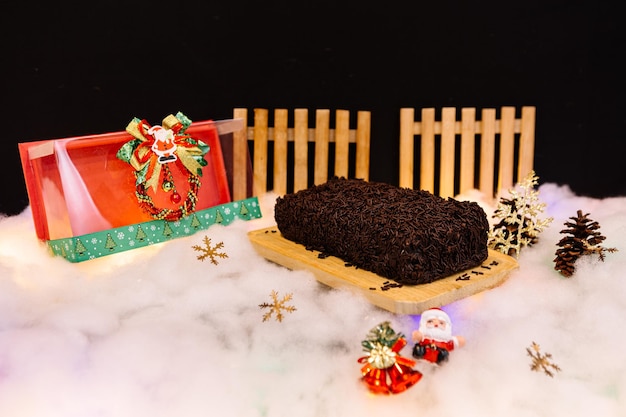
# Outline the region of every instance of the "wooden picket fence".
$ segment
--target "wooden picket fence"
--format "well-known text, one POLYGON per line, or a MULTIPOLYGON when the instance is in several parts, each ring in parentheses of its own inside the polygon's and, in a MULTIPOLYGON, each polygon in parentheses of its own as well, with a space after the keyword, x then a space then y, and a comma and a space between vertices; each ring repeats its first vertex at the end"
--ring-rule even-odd
POLYGON ((446 197, 450 197, 476 188, 488 196, 496 196, 499 192, 510 188, 527 176, 533 168, 535 132, 535 106, 525 106, 521 108, 521 117, 516 118, 516 108, 509 106, 500 107, 500 115, 497 119, 496 109, 486 108, 481 110, 481 120, 476 120, 476 108, 461 108, 461 119, 457 121, 457 109, 453 107, 442 107, 440 120, 436 120, 434 107, 421 109, 421 121, 415 121, 415 108, 402 108, 400 112, 400 137, 399 186, 413 188, 415 178, 419 173, 419 188, 446 197), (414 172, 415 148, 416 140, 419 147, 419 172, 414 172))
MULTIPOLYGON (((436 108, 419 109, 420 120, 415 120, 416 110, 412 108, 400 108, 399 167, 399 187, 420 188, 444 197, 452 197, 472 189, 478 189, 487 196, 494 197, 524 179, 533 168, 534 160, 535 122, 536 107, 524 106, 520 109, 510 106, 482 109, 478 120, 476 108, 470 107, 463 108, 443 107, 438 120, 436 108), (420 170, 415 170, 416 160, 420 170)), ((332 127, 330 109, 315 109, 315 127, 309 127, 309 109, 294 108, 291 121, 288 109, 274 109, 271 122, 269 109, 255 108, 251 126, 246 108, 234 108, 234 118, 243 120, 244 128, 234 133, 232 179, 234 200, 251 195, 263 195, 269 189, 280 195, 297 191, 324 182, 332 175, 369 179, 371 115, 370 111, 357 111, 356 126, 350 127, 350 111, 336 110, 332 127)))
POLYGON ((369 111, 357 111, 356 128, 350 128, 350 112, 346 110, 336 110, 334 126, 331 126, 331 113, 329 109, 315 109, 315 127, 309 128, 309 110, 302 108, 293 109, 293 127, 290 127, 289 113, 288 109, 275 109, 273 115, 273 127, 269 121, 269 109, 255 108, 253 126, 248 126, 248 108, 235 108, 233 115, 235 119, 242 119, 245 124, 244 129, 234 135, 233 196, 235 200, 245 197, 247 190, 248 141, 252 141, 252 191, 254 195, 262 195, 268 191, 268 171, 271 178, 271 190, 279 195, 307 188, 313 184, 320 184, 328 180, 329 175, 347 177, 354 171, 353 177, 369 180, 369 175, 371 115, 369 111), (270 141, 273 145, 273 165, 269 166, 268 150, 270 141), (333 165, 329 167, 330 149, 332 145, 334 156, 333 165), (310 160, 313 159, 313 179, 309 174, 310 160), (313 144, 314 148, 312 159, 309 153, 309 144, 313 144), (293 155, 290 157, 289 146, 293 142, 293 155), (355 144, 353 154, 350 144, 355 144), (293 178, 293 186, 288 188, 290 183, 293 178), (350 168, 351 160, 355 165, 350 168))

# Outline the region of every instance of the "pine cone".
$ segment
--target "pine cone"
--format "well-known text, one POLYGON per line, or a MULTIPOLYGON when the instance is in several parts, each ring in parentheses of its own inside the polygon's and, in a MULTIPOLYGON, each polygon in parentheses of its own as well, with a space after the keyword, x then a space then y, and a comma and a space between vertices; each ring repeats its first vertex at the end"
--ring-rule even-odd
POLYGON ((577 217, 569 217, 575 222, 567 222, 563 223, 569 228, 560 231, 561 234, 568 234, 558 242, 559 249, 556 250, 554 262, 555 262, 555 270, 559 271, 564 277, 571 277, 575 271, 575 263, 577 259, 584 255, 594 253, 599 253, 600 260, 604 261, 604 251, 615 252, 615 248, 606 249, 597 244, 607 239, 597 231, 600 227, 598 223, 588 218, 589 213, 583 215, 581 210, 577 210, 577 217))

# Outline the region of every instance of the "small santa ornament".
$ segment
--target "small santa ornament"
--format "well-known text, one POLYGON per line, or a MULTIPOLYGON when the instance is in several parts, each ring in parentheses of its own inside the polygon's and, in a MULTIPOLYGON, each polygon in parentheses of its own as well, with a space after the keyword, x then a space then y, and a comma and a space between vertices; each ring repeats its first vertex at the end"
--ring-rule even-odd
POLYGON ((177 157, 175 153, 177 148, 175 141, 175 135, 173 130, 164 128, 164 127, 157 125, 149 128, 147 132, 148 134, 153 136, 155 140, 151 148, 154 153, 158 155, 158 161, 163 164, 176 161, 177 157))
POLYGON ((419 329, 412 332, 412 338, 415 343, 412 354, 414 358, 425 360, 434 364, 440 364, 448 360, 449 356, 449 352, 456 348, 464 346, 465 340, 463 336, 452 336, 452 324, 450 318, 447 313, 438 308, 432 308, 423 312, 420 319, 419 329))

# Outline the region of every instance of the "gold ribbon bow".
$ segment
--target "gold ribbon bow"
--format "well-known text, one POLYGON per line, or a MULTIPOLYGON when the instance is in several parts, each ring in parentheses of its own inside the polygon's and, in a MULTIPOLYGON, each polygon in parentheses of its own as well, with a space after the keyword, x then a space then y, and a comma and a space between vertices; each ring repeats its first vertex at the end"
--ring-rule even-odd
MULTIPOLYGON (((136 170, 137 184, 144 184, 146 189, 151 187, 156 191, 161 173, 162 165, 152 147, 156 140, 155 135, 150 133, 151 127, 145 120, 135 118, 128 124, 126 131, 136 139, 125 144, 118 152, 118 158, 127 162, 136 170)), ((162 121, 162 128, 172 132, 175 146, 176 163, 193 175, 202 176, 202 167, 207 165, 204 155, 209 151, 209 146, 199 140, 195 140, 184 132, 192 122, 180 112, 175 116, 170 114, 162 121)))

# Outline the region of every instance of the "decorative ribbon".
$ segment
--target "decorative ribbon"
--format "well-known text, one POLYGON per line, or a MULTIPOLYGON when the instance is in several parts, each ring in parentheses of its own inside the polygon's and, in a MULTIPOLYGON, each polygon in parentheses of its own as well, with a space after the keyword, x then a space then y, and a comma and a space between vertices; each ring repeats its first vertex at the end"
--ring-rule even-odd
POLYGON ((146 121, 135 118, 129 123, 126 130, 135 138, 125 144, 118 150, 117 157, 128 163, 135 169, 136 185, 136 194, 139 205, 142 209, 155 219, 162 219, 170 221, 176 221, 195 211, 200 183, 199 177, 202 176, 202 167, 209 165, 203 156, 209 151, 209 146, 185 134, 186 129, 190 126, 191 120, 179 111, 176 116, 170 115, 165 118, 162 126, 150 126, 146 121), (177 209, 155 207, 151 196, 147 194, 147 190, 151 188, 156 194, 162 171, 164 171, 162 185, 165 192, 171 192, 170 201, 175 204, 181 203, 182 198, 176 188, 170 164, 176 167, 181 173, 186 173, 189 186, 186 198, 177 209))
POLYGON ((217 224, 225 226, 236 220, 254 220, 262 217, 259 203, 257 197, 252 197, 245 199, 227 203, 197 211, 191 215, 178 221, 170 222, 163 220, 154 220, 72 237, 52 240, 46 242, 50 252, 54 255, 62 257, 73 263, 85 261, 129 250, 147 246, 172 240, 176 238, 188 236, 217 224))
POLYGON ((174 162, 183 172, 188 171, 191 175, 202 176, 202 168, 208 164, 204 157, 209 150, 209 146, 201 141, 196 140, 185 134, 186 129, 191 125, 191 120, 179 111, 176 116, 170 115, 163 119, 162 126, 151 126, 143 119, 133 118, 125 130, 135 138, 122 146, 116 155, 119 159, 128 163, 136 170, 136 185, 143 185, 145 189, 152 188, 156 191, 160 176, 163 163, 159 161, 159 156, 155 147, 162 137, 160 133, 165 133, 164 137, 168 138, 175 158, 174 162))

